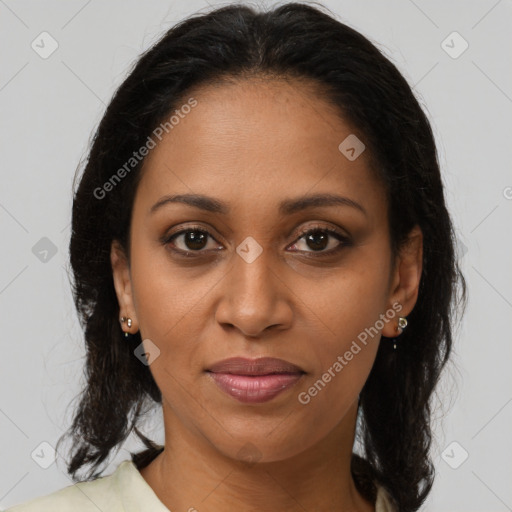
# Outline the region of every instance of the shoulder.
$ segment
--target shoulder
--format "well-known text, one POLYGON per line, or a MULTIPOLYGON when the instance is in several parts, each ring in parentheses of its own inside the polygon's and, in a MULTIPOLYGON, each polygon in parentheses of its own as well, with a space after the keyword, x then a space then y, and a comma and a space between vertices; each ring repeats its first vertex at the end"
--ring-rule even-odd
POLYGON ((377 484, 377 493, 375 505, 375 512, 397 512, 398 509, 394 501, 390 495, 387 491, 383 486, 377 484))
POLYGON ((116 476, 118 469, 113 474, 97 478, 96 480, 76 483, 56 491, 50 494, 29 500, 7 509, 5 512, 69 512, 71 509, 74 512, 98 512, 98 510, 107 510, 110 512, 124 512, 116 483, 116 476))

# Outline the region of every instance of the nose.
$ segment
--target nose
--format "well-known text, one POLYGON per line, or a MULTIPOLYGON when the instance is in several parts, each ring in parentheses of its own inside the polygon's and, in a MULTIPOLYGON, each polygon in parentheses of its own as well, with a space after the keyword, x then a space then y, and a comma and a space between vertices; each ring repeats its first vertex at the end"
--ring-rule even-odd
POLYGON ((246 337, 261 337, 264 331, 268 331, 272 328, 280 330, 289 328, 293 319, 292 298, 293 294, 276 268, 272 268, 267 257, 269 249, 265 250, 253 261, 249 263, 237 254, 233 265, 223 280, 221 292, 221 298, 216 310, 216 321, 225 328, 237 329, 246 337))

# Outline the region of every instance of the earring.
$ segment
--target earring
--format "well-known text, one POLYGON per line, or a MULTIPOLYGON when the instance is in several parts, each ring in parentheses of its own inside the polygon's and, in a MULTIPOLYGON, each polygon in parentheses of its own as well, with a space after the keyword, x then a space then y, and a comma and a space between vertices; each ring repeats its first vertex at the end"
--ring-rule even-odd
MULTIPOLYGON (((127 320, 127 324, 128 328, 131 328, 132 324, 132 322, 131 318, 122 316, 120 320, 122 324, 123 323, 127 320)), ((130 333, 127 331, 125 331, 124 334, 125 338, 128 338, 130 333)))
POLYGON ((399 335, 400 335, 407 326, 408 323, 406 318, 404 317, 399 317, 398 322, 397 328, 396 329, 399 335))
MULTIPOLYGON (((399 317, 398 322, 398 324, 396 328, 396 333, 397 331, 398 335, 402 334, 403 330, 407 327, 408 323, 406 318, 404 317, 399 317)), ((393 348, 396 350, 396 337, 394 340, 393 348)))

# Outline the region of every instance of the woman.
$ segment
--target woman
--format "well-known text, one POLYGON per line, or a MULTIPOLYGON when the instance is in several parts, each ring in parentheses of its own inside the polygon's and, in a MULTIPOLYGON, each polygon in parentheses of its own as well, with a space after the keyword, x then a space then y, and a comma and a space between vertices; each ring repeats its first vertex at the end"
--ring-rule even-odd
POLYGON ((182 21, 142 56, 109 105, 97 131, 74 200, 70 250, 75 302, 85 331, 87 384, 68 435, 74 441, 67 470, 78 483, 11 509, 16 512, 42 510, 169 510, 228 511, 285 510, 406 512, 418 510, 432 488, 434 471, 430 457, 430 398, 451 352, 453 315, 459 282, 462 300, 466 289, 454 256, 454 233, 446 207, 434 140, 428 120, 400 72, 365 37, 314 6, 291 3, 263 13, 244 6, 229 6, 182 21), (96 470, 133 430, 148 448, 121 463, 113 474, 101 477, 96 470), (157 446, 137 429, 147 409, 162 404, 166 445, 157 446), (77 478, 78 469, 91 465, 85 477, 77 478))

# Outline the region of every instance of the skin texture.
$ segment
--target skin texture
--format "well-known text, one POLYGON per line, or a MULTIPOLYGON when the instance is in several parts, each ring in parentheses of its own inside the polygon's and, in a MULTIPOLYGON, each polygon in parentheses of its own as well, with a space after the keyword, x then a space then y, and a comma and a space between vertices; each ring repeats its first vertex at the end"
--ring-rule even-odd
MULTIPOLYGON (((251 78, 232 84, 200 88, 192 94, 198 103, 147 156, 134 204, 131 227, 131 264, 115 241, 110 256, 121 315, 132 318, 131 334, 140 331, 143 340, 150 339, 161 352, 149 367, 162 393, 166 449, 140 473, 169 510, 217 511, 371 511, 375 508, 357 492, 350 471, 358 397, 375 359, 381 334, 370 339, 345 367, 307 405, 299 403, 298 394, 309 389, 350 347, 360 333, 398 302, 401 316, 407 316, 416 302, 421 271, 422 231, 413 229, 409 243, 392 262, 385 192, 368 167, 366 152, 350 162, 337 147, 353 130, 311 88, 298 81, 251 78), (219 390, 205 371, 213 363, 232 356, 281 358, 300 366, 306 373, 295 386, 263 404, 243 404, 219 390), (282 216, 277 207, 282 200, 318 193, 343 195, 362 205, 366 213, 347 205, 311 208, 282 216), (183 204, 168 204, 152 214, 148 211, 164 194, 205 194, 230 205, 229 215, 214 214, 183 204), (164 245, 161 237, 197 225, 211 234, 192 258, 173 256, 172 247, 192 252, 183 235, 164 245), (319 227, 336 229, 352 241, 336 254, 315 258, 314 253, 325 253, 341 244, 332 234, 320 249, 301 235, 300 230, 319 227), (263 252, 249 264, 235 250, 249 236, 256 240, 263 252), (250 452, 258 461, 245 463, 243 453, 250 452)), ((380 330, 384 336, 395 337, 398 314, 380 330)))

